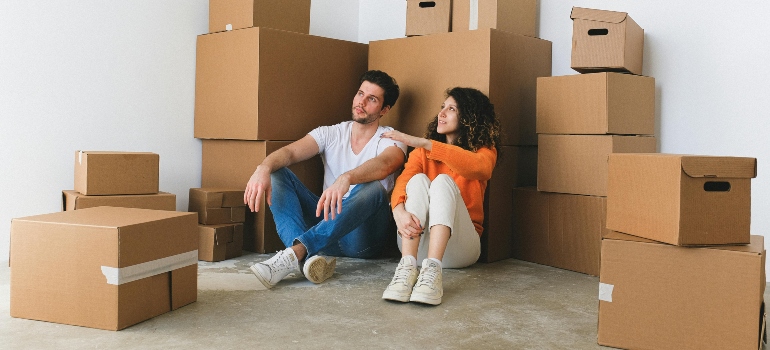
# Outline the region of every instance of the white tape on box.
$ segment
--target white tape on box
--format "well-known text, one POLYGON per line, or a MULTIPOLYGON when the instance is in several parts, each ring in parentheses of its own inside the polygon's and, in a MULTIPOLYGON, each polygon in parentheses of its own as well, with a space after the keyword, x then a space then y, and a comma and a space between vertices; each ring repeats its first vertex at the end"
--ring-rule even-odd
POLYGON ((612 295, 614 287, 615 286, 611 284, 601 283, 600 281, 599 290, 599 300, 601 301, 612 302, 612 295))
POLYGON ((469 26, 469 30, 474 30, 478 29, 479 12, 478 11, 479 7, 479 3, 478 0, 470 0, 470 5, 469 26))
POLYGON ((197 264, 198 260, 198 250, 188 252, 135 265, 119 268, 101 266, 101 270, 107 280, 107 283, 113 285, 119 285, 178 269, 190 265, 197 264))
POLYGON ((83 151, 79 151, 78 158, 78 163, 81 164, 82 164, 82 159, 83 151))
POLYGON ((226 31, 232 31, 232 24, 226 24, 226 31))

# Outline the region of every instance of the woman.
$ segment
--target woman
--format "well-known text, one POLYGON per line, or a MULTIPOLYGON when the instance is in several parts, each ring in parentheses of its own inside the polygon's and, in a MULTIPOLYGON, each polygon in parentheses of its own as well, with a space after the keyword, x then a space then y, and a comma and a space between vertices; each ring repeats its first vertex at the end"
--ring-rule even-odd
POLYGON ((394 131, 386 132, 383 136, 406 144, 415 148, 410 154, 403 173, 398 177, 391 199, 391 204, 398 231, 398 243, 402 256, 392 280, 383 294, 383 299, 405 302, 412 301, 434 305, 440 304, 443 293, 442 282, 442 268, 462 268, 477 262, 480 252, 480 237, 484 218, 483 207, 484 192, 496 162, 499 144, 500 125, 489 98, 477 89, 456 87, 446 91, 446 98, 439 113, 429 125, 424 139, 394 131), (418 276, 417 267, 418 257, 423 263, 418 276))

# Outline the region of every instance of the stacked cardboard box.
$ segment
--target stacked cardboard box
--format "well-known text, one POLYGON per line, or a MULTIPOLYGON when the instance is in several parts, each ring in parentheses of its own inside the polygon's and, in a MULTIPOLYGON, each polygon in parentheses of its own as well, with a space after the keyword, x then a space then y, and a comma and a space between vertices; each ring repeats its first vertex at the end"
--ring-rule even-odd
POLYGON ((243 224, 246 218, 246 207, 243 199, 245 191, 238 189, 204 188, 191 188, 189 192, 189 200, 188 211, 197 213, 199 226, 199 247, 198 252, 199 260, 214 262, 241 256, 243 245, 243 224))
POLYGON ((431 1, 407 0, 406 36, 414 36, 482 29, 497 29, 513 33, 536 37, 537 0, 441 0, 431 1))

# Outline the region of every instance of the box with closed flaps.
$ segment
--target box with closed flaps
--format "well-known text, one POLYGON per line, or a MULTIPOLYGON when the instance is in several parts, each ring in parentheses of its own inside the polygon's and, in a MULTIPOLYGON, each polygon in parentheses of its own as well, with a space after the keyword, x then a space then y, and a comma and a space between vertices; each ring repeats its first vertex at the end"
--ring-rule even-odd
POLYGON ((189 191, 189 198, 188 211, 198 213, 198 223, 206 225, 241 223, 245 222, 246 206, 244 202, 244 190, 220 188, 191 188, 189 191))
POLYGON ((120 152, 98 151, 75 151, 74 190, 84 195, 116 195, 139 194, 155 194, 159 192, 159 154, 144 152, 120 152))
POLYGON ((406 23, 406 36, 416 36, 440 33, 446 33, 451 31, 452 0, 435 0, 431 1, 407 0, 406 23))
POLYGON ((353 97, 360 86, 359 79, 367 69, 368 45, 310 35, 266 28, 248 28, 197 36, 194 137, 205 139, 274 140, 298 140, 317 126, 334 124, 350 119, 353 97))
POLYGON ((573 7, 571 14, 573 21, 573 33, 571 63, 572 68, 581 73, 608 71, 628 72, 642 76, 643 61, 644 31, 626 12, 620 12, 573 7))
POLYGON ((608 134, 631 135, 653 135, 655 131, 655 78, 619 73, 604 72, 599 73, 572 75, 553 77, 542 77, 537 79, 537 109, 536 132, 544 134, 608 134))
POLYGON ((607 196, 607 158, 612 153, 644 153, 655 152, 657 148, 655 137, 649 136, 591 135, 553 135, 539 134, 537 188, 541 191, 599 196, 607 196))
POLYGON ((156 194, 134 195, 111 195, 89 196, 83 195, 76 191, 72 190, 64 190, 62 193, 62 211, 90 208, 100 206, 122 207, 161 210, 172 211, 176 211, 176 197, 173 193, 161 192, 156 194))
POLYGON ((198 225, 199 239, 198 260, 215 262, 242 256, 243 240, 243 224, 223 224, 219 225, 198 225))
POLYGON ((536 37, 537 5, 537 0, 452 0, 452 31, 455 32, 488 28, 498 29, 512 33, 536 37))
POLYGON ((609 157, 608 202, 608 229, 676 245, 749 244, 751 213, 751 178, 756 177, 756 159, 745 157, 728 157, 664 154, 614 154, 609 157))
POLYGON ((751 244, 742 246, 679 247, 612 232, 602 240, 599 298, 598 344, 627 349, 761 349, 761 335, 764 330, 763 296, 766 284, 765 273, 766 254, 763 236, 751 236, 751 244))
POLYGON ((501 122, 501 144, 508 146, 537 145, 535 130, 535 98, 537 77, 551 76, 551 42, 544 40, 510 33, 494 29, 479 30, 377 41, 370 43, 369 68, 383 70, 397 79, 401 93, 399 100, 383 119, 383 123, 408 134, 420 136, 424 134, 428 124, 437 114, 446 98, 445 91, 453 87, 468 87, 475 88, 486 94, 494 105, 496 114, 501 122), (458 47, 463 49, 452 51, 452 55, 436 55, 448 47, 458 47))
POLYGON ((113 207, 97 207, 14 219, 11 223, 10 268, 10 315, 16 317, 111 330, 119 330, 196 301, 197 297, 197 264, 198 234, 195 213, 113 207))
POLYGON ((311 0, 209 0, 209 33, 253 27, 263 27, 309 34, 311 0))

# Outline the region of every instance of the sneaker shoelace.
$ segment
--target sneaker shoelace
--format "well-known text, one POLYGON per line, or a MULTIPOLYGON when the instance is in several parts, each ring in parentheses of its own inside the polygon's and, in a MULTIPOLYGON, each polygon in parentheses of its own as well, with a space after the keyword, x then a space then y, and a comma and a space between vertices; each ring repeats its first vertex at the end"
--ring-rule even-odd
POLYGON ((411 270, 409 265, 403 264, 399 264, 396 270, 396 272, 391 284, 392 285, 400 283, 406 285, 411 270))
POLYGON ((436 278, 439 272, 439 268, 435 265, 429 265, 421 275, 416 284, 418 286, 424 285, 428 286, 432 288, 434 286, 436 278))
POLYGON ((268 266, 272 266, 276 267, 277 271, 289 269, 292 269, 291 257, 283 251, 278 251, 276 256, 272 259, 276 259, 272 262, 266 262, 268 266))

